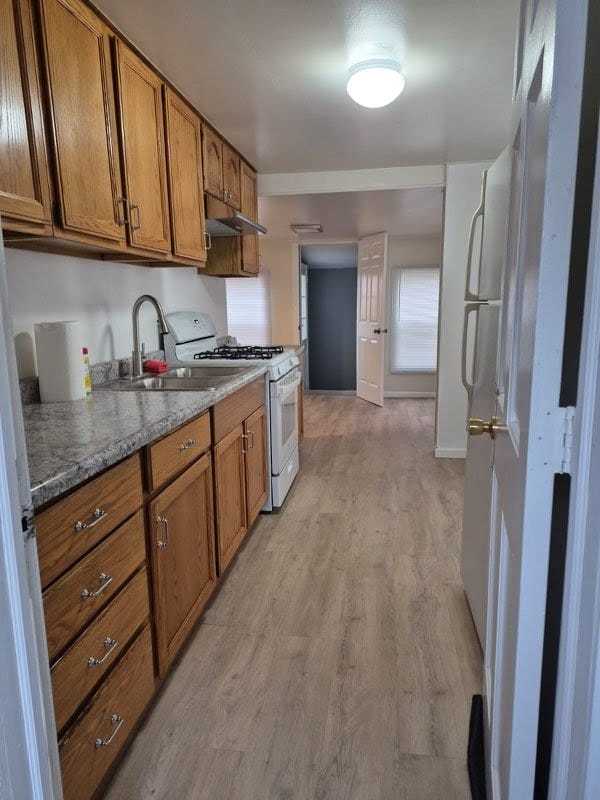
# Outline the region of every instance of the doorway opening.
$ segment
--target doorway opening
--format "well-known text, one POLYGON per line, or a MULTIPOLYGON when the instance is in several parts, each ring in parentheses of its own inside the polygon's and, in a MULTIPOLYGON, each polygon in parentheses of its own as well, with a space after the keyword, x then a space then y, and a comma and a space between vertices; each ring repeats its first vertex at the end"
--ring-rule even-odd
POLYGON ((300 284, 301 334, 307 355, 305 374, 306 388, 316 392, 329 392, 354 394, 356 389, 356 321, 357 281, 357 244, 302 245, 300 249, 300 284))

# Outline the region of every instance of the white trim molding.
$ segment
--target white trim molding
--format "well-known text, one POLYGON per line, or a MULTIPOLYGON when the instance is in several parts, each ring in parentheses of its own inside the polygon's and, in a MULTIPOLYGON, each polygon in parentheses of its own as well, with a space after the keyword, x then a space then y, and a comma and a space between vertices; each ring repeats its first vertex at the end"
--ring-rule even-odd
POLYGON ((434 453, 436 458, 443 459, 466 459, 466 448, 452 448, 436 447, 434 453))
POLYGON ((436 391, 413 391, 391 390, 384 390, 384 398, 388 399, 428 399, 436 397, 436 391))
POLYGON ((258 175, 257 189, 259 197, 328 193, 444 187, 446 182, 446 166, 442 165, 391 167, 387 168, 295 173, 275 173, 258 175))

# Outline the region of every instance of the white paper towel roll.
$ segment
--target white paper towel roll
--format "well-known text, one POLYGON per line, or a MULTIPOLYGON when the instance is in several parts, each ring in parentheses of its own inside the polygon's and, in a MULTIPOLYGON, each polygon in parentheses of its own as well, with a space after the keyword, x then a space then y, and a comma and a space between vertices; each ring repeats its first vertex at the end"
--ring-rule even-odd
POLYGON ((61 321, 35 324, 34 329, 41 402, 53 402, 77 400, 85 397, 84 377, 85 371, 82 354, 82 341, 79 321, 61 321))

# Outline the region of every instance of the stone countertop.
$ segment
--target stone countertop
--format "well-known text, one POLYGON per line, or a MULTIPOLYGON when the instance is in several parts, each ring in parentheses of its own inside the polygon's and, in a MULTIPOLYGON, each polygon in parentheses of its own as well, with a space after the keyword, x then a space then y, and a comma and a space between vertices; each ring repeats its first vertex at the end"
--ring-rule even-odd
POLYGON ((33 505, 36 509, 59 496, 210 408, 224 398, 267 372, 266 365, 257 365, 223 383, 214 391, 127 391, 104 388, 95 390, 89 399, 70 402, 25 405, 23 409, 33 505))

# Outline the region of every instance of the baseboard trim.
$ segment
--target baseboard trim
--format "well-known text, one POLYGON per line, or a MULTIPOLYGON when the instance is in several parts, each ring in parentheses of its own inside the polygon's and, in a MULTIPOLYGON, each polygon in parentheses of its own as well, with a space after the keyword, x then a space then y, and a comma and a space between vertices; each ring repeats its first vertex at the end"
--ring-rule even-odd
POLYGON ((466 448, 446 448, 436 447, 434 453, 436 458, 457 459, 462 459, 466 458, 466 448))
POLYGON ((384 390, 384 398, 395 399, 400 399, 404 398, 409 399, 428 399, 437 397, 435 392, 402 391, 398 390, 384 390))
POLYGON ((305 391, 307 394, 316 395, 328 395, 351 396, 356 396, 356 390, 329 390, 313 389, 309 389, 305 391))

